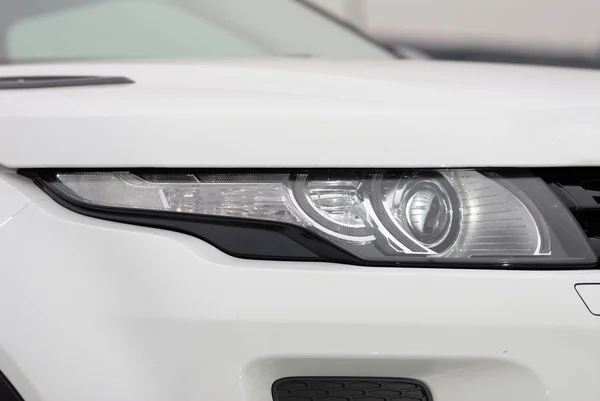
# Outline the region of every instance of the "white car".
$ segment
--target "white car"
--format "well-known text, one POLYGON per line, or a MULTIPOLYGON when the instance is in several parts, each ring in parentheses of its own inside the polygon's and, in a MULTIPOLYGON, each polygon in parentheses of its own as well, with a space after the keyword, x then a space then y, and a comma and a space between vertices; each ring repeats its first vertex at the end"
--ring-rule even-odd
POLYGON ((68 0, 20 1, 4 5, 0 19, 0 43, 6 65, 0 66, 0 395, 1 401, 588 401, 600 399, 600 271, 598 267, 600 216, 600 73, 576 70, 394 59, 377 45, 291 0, 130 2, 68 0))

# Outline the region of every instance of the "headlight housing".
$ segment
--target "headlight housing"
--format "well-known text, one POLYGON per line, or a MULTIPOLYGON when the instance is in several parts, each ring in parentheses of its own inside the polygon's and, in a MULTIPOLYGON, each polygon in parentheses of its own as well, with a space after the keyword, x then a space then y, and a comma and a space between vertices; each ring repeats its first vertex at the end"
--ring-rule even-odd
POLYGON ((114 172, 54 172, 39 175, 38 180, 56 199, 80 212, 114 220, 171 229, 195 235, 236 256, 253 258, 317 260, 379 266, 540 267, 590 266, 596 263, 596 257, 582 231, 570 213, 541 179, 524 173, 500 173, 488 171, 444 169, 439 170, 371 171, 314 171, 235 173, 118 171, 114 172))

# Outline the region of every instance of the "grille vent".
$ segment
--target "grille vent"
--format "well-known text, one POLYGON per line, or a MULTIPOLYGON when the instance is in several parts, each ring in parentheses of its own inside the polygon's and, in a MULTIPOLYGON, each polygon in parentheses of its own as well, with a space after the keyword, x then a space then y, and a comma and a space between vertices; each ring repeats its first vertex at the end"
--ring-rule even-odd
POLYGON ((432 401, 431 395, 427 387, 421 382, 409 379, 338 377, 297 377, 278 380, 273 386, 273 395, 274 401, 432 401))

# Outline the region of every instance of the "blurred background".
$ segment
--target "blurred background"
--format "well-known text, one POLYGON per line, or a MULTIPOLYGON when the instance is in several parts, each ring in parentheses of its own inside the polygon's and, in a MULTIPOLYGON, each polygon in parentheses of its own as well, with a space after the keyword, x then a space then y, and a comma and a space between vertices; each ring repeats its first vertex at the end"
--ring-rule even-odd
POLYGON ((493 61, 532 64, 572 66, 586 68, 600 68, 600 0, 309 0, 314 5, 333 14, 373 37, 390 48, 401 48, 407 46, 420 50, 434 58, 476 61, 493 61))

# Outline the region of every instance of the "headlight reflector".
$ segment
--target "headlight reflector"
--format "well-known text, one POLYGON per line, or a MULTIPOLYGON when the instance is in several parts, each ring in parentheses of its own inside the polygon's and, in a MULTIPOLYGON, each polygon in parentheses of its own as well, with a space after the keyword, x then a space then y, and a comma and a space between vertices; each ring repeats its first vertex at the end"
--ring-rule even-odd
POLYGON ((49 189, 69 201, 86 207, 125 210, 147 211, 151 217, 155 211, 181 215, 206 216, 281 223, 317 234, 324 242, 344 251, 363 264, 418 265, 422 262, 512 266, 523 265, 549 265, 594 264, 596 259, 582 231, 568 211, 541 179, 525 175, 503 175, 487 172, 448 169, 394 172, 322 172, 239 174, 108 172, 59 173, 46 180, 49 189))
POLYGON ((293 204, 304 218, 304 222, 311 222, 314 227, 321 231, 341 240, 361 242, 368 242, 374 239, 372 231, 366 221, 366 215, 362 209, 359 188, 360 180, 309 180, 308 174, 299 174, 291 181, 293 204))

